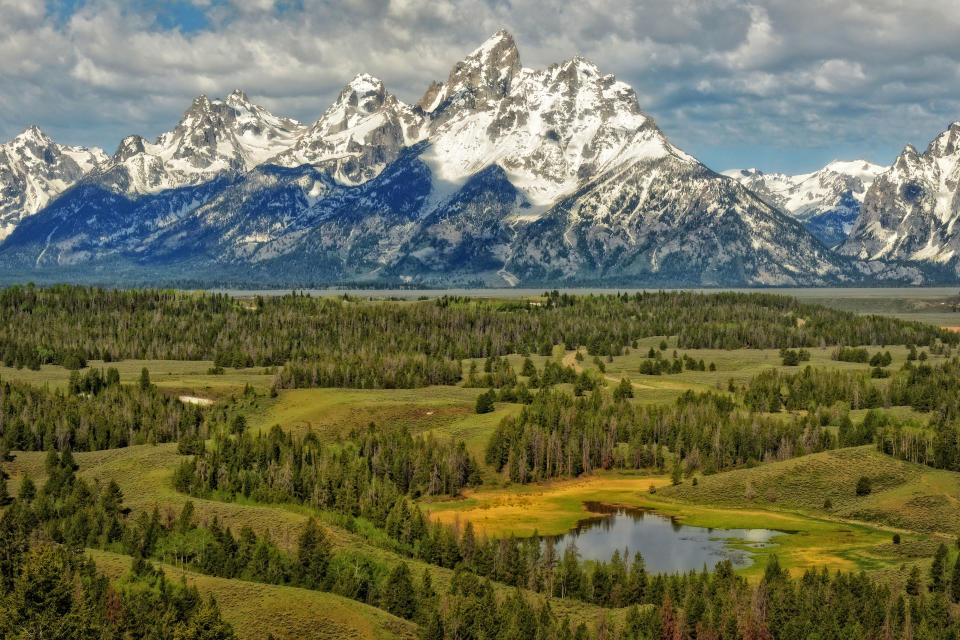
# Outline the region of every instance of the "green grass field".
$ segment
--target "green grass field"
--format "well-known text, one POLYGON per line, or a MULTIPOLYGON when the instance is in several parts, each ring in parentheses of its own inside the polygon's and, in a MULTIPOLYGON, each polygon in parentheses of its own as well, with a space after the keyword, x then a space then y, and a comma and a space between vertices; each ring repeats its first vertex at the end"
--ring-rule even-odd
MULTIPOLYGON (((583 503, 589 501, 645 508, 674 517, 686 524, 711 528, 758 528, 773 529, 792 533, 773 539, 777 546, 762 550, 748 549, 756 562, 741 573, 755 577, 761 573, 770 552, 776 553, 784 566, 796 571, 823 566, 847 570, 881 570, 903 563, 905 550, 928 538, 929 527, 910 534, 906 527, 894 528, 882 520, 860 521, 846 515, 797 509, 788 501, 772 502, 765 500, 748 501, 732 499, 725 501, 714 492, 699 500, 687 499, 688 493, 707 488, 706 480, 725 478, 735 471, 701 480, 698 487, 689 487, 689 482, 679 487, 669 487, 668 477, 626 473, 600 473, 589 477, 538 485, 514 486, 465 492, 465 499, 434 502, 425 504, 435 519, 451 524, 471 521, 477 529, 493 535, 530 535, 535 532, 546 535, 563 533, 590 515, 583 503), (903 545, 896 548, 889 543, 894 531, 902 533, 903 545), (656 493, 650 494, 650 486, 657 487, 656 493)), ((794 482, 803 485, 808 476, 798 474, 794 482)))
POLYGON ((328 389, 299 389, 282 391, 277 398, 262 401, 262 410, 253 412, 247 417, 251 428, 262 430, 278 425, 287 430, 301 434, 309 430, 323 438, 333 440, 348 433, 351 429, 364 428, 371 422, 378 424, 400 424, 416 432, 444 429, 454 422, 473 414, 477 396, 482 390, 453 387, 429 387, 418 389, 384 389, 376 390, 328 389))
MULTIPOLYGON (((113 367, 119 371, 121 380, 124 384, 137 382, 143 368, 147 368, 151 376, 151 381, 164 391, 213 398, 217 398, 240 392, 247 384, 264 391, 272 385, 274 376, 261 368, 237 369, 226 368, 224 374, 212 375, 207 372, 214 366, 212 361, 138 360, 125 360, 107 363, 97 360, 90 360, 87 367, 102 369, 113 367)), ((72 372, 58 365, 44 365, 37 371, 0 366, 0 379, 16 379, 40 386, 48 385, 52 388, 65 388, 72 372)))
POLYGON ((687 503, 743 508, 785 509, 813 516, 865 521, 907 530, 927 533, 960 534, 960 474, 935 469, 898 460, 880 453, 872 445, 825 452, 700 478, 696 487, 688 480, 678 486, 665 488, 659 495, 687 503), (855 486, 862 475, 872 480, 872 492, 865 496, 856 496, 855 486), (828 508, 823 507, 828 499, 832 505, 828 508))
MULTIPOLYGON (((279 640, 310 638, 325 640, 377 640, 410 639, 415 638, 415 625, 391 615, 378 608, 332 594, 303 589, 212 577, 163 564, 157 564, 171 580, 184 580, 202 593, 211 595, 216 599, 224 620, 232 624, 241 639, 260 640, 272 633, 279 640)), ((90 551, 101 572, 116 580, 130 569, 130 557, 102 551, 90 551)))
MULTIPOLYGON (((731 378, 737 383, 744 383, 765 370, 774 368, 787 372, 797 372, 808 365, 817 368, 850 371, 869 371, 870 367, 866 364, 836 361, 830 358, 835 348, 831 347, 809 349, 812 359, 797 366, 783 366, 779 351, 775 349, 745 349, 735 350, 703 349, 677 349, 675 340, 668 338, 649 338, 638 341, 638 347, 624 356, 615 356, 612 362, 604 361, 607 379, 614 380, 626 377, 639 386, 636 396, 640 399, 651 396, 648 401, 658 402, 668 399, 662 392, 675 391, 677 395, 684 390, 725 390, 731 378), (659 351, 660 340, 667 340, 669 347, 662 355, 670 360, 675 350, 679 358, 688 355, 698 361, 703 360, 708 367, 713 362, 716 366, 716 371, 685 371, 681 373, 655 376, 639 374, 639 370, 651 347, 659 351)), ((906 361, 908 351, 905 346, 867 347, 869 354, 879 351, 889 351, 893 359, 890 370, 898 370, 906 361)), ((596 368, 591 357, 586 356, 579 367, 588 369, 596 368)), ((929 356, 931 364, 943 359, 939 356, 929 356)), ((575 362, 567 357, 568 362, 575 362)))

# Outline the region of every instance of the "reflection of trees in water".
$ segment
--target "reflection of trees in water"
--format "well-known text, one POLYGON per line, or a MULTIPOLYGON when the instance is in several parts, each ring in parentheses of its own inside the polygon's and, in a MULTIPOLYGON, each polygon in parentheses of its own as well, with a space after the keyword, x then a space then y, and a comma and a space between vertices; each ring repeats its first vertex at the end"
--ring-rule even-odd
MULTIPOLYGON (((675 565, 658 569, 665 572, 695 570, 699 568, 687 564, 703 560, 704 565, 712 566, 722 559, 730 559, 737 568, 749 566, 753 560, 747 550, 730 545, 743 545, 752 548, 770 547, 769 539, 784 532, 761 529, 752 530, 738 529, 731 530, 696 527, 682 524, 678 519, 640 508, 585 501, 584 506, 593 515, 580 521, 566 534, 541 538, 545 546, 551 548, 559 556, 563 549, 570 548, 578 557, 583 557, 582 549, 587 559, 608 560, 613 555, 616 544, 626 536, 642 554, 655 558, 674 558, 675 562, 667 561, 667 565, 675 565), (638 523, 647 519, 646 525, 638 523), (593 536, 585 537, 592 530, 593 536)), ((625 545, 622 558, 630 558, 629 546, 625 545)))

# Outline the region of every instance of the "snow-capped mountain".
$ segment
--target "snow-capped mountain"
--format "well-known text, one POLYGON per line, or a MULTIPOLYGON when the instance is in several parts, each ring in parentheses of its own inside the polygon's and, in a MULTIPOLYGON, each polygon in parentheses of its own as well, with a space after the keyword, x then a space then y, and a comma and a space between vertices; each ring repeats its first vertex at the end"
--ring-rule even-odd
POLYGON ((615 283, 619 285, 809 285, 857 281, 867 273, 916 280, 917 271, 860 265, 829 250, 795 219, 738 182, 717 174, 672 144, 639 105, 633 89, 579 57, 539 70, 524 68, 512 36, 501 30, 454 66, 443 83, 434 82, 416 105, 405 105, 376 78, 362 74, 354 78, 316 122, 308 126, 270 114, 237 91, 224 101, 197 98, 177 127, 150 144, 138 137, 125 138, 118 151, 36 215, 24 220, 0 246, 0 262, 25 271, 62 275, 62 271, 165 277, 295 283, 378 281, 435 284, 486 284, 615 283))
POLYGON ((251 103, 242 91, 234 91, 224 100, 211 100, 203 95, 197 97, 174 129, 161 135, 152 143, 135 134, 124 138, 110 161, 99 169, 97 181, 118 191, 129 194, 144 194, 200 184, 222 174, 248 171, 287 149, 296 142, 305 127, 294 120, 275 116, 259 106, 251 103))
POLYGON ((386 165, 396 160, 403 148, 424 138, 423 126, 425 121, 421 114, 388 93, 382 81, 367 74, 359 74, 343 89, 334 104, 287 149, 274 157, 270 162, 283 166, 326 165, 335 179, 346 184, 360 184, 377 176, 386 165))
MULTIPOLYGON (((425 111, 429 114, 432 149, 427 159, 440 179, 455 184, 494 164, 504 169, 512 185, 517 186, 535 206, 549 205, 578 188, 584 179, 639 160, 661 158, 672 155, 694 161, 670 144, 651 120, 640 111, 634 91, 611 75, 603 75, 593 63, 578 57, 538 71, 521 67, 517 48, 509 34, 500 31, 451 70, 447 83, 431 89, 437 93, 425 111)), ((420 105, 430 99, 429 92, 420 105)))
POLYGON ((767 173, 754 169, 724 171, 723 175, 736 179, 767 201, 794 216, 809 230, 827 246, 835 246, 844 240, 850 232, 858 215, 866 193, 876 177, 887 168, 861 159, 853 161, 834 161, 817 171, 811 173, 792 175, 781 173, 767 173))
POLYGON ((107 154, 101 149, 59 145, 35 126, 30 126, 25 131, 8 142, 0 145, 0 241, 10 234, 23 218, 34 214, 45 206, 53 198, 75 183, 97 165, 107 160, 107 154))
POLYGON ((888 171, 878 176, 866 195, 860 216, 847 239, 839 249, 841 253, 862 259, 918 261, 947 266, 953 263, 955 274, 960 256, 960 122, 956 122, 932 141, 922 154, 908 144, 888 171))

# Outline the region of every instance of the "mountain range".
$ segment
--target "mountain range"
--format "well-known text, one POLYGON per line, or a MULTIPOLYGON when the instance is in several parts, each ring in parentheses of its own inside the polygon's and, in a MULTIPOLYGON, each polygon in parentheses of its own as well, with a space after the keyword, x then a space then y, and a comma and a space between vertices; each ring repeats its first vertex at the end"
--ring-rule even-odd
POLYGON ((723 171, 723 174, 740 182, 752 190, 769 203, 796 217, 809 231, 829 247, 836 247, 849 235, 858 216, 866 194, 877 175, 883 173, 886 168, 862 159, 850 162, 834 161, 816 172, 794 175, 779 173, 764 173, 756 169, 723 171))
POLYGON ((445 81, 431 83, 417 104, 405 104, 370 74, 357 75, 313 124, 272 115, 237 90, 221 101, 198 96, 175 127, 151 142, 133 134, 123 139, 112 157, 101 150, 58 145, 34 126, 0 148, 0 279, 114 281, 184 281, 303 286, 338 283, 370 283, 433 286, 481 285, 754 286, 946 281, 957 277, 957 177, 960 161, 955 124, 922 155, 908 147, 889 170, 863 161, 832 163, 818 172, 794 177, 748 170, 716 173, 674 145, 639 106, 633 89, 579 56, 539 71, 524 67, 511 34, 501 30, 452 67, 445 81))

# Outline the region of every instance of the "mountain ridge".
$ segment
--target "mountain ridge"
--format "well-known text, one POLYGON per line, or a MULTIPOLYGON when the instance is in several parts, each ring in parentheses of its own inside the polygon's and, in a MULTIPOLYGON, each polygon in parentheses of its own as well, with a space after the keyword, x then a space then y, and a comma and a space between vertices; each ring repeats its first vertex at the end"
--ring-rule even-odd
POLYGON ((851 161, 835 160, 816 171, 802 174, 766 173, 755 169, 741 170, 725 170, 722 174, 735 179, 754 191, 769 203, 780 208, 802 222, 807 229, 828 246, 833 247, 841 243, 851 231, 860 211, 864 197, 876 176, 883 172, 886 168, 863 159, 851 161))
POLYGON ((908 144, 890 168, 876 179, 865 197, 862 214, 838 252, 858 259, 927 262, 947 268, 960 276, 960 167, 960 121, 956 121, 932 140, 923 154, 908 144))
POLYGON ((346 84, 332 105, 311 125, 273 115, 236 90, 221 101, 198 95, 175 127, 150 142, 136 135, 125 138, 111 157, 101 158, 37 212, 20 219, 0 245, 0 258, 10 272, 107 269, 166 277, 196 278, 244 275, 254 281, 396 282, 426 285, 606 282, 666 283, 705 286, 819 285, 853 283, 875 278, 914 282, 924 277, 919 267, 864 262, 832 252, 783 209, 734 180, 718 174, 672 144, 640 106, 632 88, 578 56, 540 70, 523 67, 513 36, 502 29, 454 65, 444 83, 433 81, 416 105, 403 104, 378 78, 361 73, 346 84))

